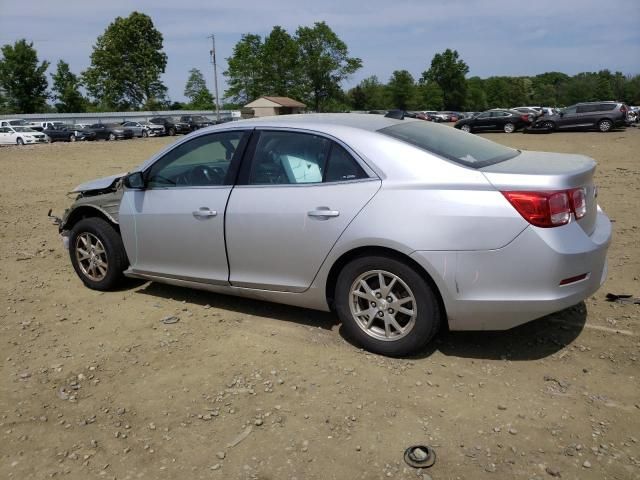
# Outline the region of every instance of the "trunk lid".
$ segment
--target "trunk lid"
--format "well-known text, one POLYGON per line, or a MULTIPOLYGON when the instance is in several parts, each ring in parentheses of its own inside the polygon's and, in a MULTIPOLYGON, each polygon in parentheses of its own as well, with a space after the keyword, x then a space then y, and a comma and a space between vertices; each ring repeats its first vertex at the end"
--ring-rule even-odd
POLYGON ((582 187, 586 190, 586 214, 577 222, 589 236, 594 231, 597 214, 597 190, 593 182, 593 177, 597 163, 589 157, 582 155, 545 152, 523 151, 518 155, 511 159, 479 169, 491 184, 500 191, 538 191, 543 192, 565 190, 582 187))

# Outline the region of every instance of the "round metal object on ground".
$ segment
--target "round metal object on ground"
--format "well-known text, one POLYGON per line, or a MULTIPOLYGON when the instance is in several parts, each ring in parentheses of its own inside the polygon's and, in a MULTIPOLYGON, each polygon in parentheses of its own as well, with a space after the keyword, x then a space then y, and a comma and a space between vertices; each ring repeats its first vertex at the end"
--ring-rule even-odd
POLYGON ((376 339, 386 341, 394 341, 404 337, 413 329, 417 316, 417 304, 414 294, 406 283, 398 276, 390 272, 382 270, 372 270, 364 273, 357 277, 350 288, 350 311, 357 325, 368 335, 376 339))
POLYGON ((436 460, 436 453, 431 447, 424 445, 415 445, 417 446, 412 446, 406 449, 404 453, 404 459, 407 464, 415 468, 428 468, 434 465, 436 460))
POLYGON ((76 257, 79 266, 83 274, 92 281, 100 281, 105 278, 108 270, 108 261, 106 251, 100 239, 91 233, 87 232, 82 232, 77 238, 75 248, 76 257))

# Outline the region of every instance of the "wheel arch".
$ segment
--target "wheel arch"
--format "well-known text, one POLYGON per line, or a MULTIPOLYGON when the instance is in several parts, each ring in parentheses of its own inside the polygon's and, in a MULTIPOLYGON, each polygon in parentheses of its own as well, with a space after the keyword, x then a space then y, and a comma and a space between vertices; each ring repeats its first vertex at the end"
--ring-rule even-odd
POLYGON ((447 313, 444 301, 441 292, 431 274, 421 265, 409 256, 397 250, 388 247, 376 246, 360 246, 352 249, 344 253, 336 259, 329 271, 325 285, 325 297, 331 311, 334 311, 334 294, 337 281, 339 275, 344 266, 354 259, 359 257, 375 255, 389 257, 405 263, 415 270, 429 285, 432 289, 437 299, 442 315, 443 322, 447 323, 447 313))
POLYGON ((94 205, 81 205, 72 210, 69 214, 65 222, 64 227, 65 230, 71 230, 74 226, 77 223, 81 220, 86 218, 95 217, 101 218, 112 225, 119 234, 120 232, 118 222, 109 214, 101 208, 94 205))

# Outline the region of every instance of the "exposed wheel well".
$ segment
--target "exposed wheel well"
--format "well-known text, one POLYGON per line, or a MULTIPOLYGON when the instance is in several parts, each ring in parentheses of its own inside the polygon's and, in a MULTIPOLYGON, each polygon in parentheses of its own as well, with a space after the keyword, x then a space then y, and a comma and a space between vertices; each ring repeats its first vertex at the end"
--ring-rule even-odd
POLYGON ((117 224, 103 212, 97 208, 92 206, 80 206, 73 211, 70 215, 65 223, 64 228, 66 230, 71 230, 76 223, 81 220, 85 218, 93 217, 97 217, 102 219, 106 221, 112 225, 119 234, 120 232, 118 223, 117 224))
POLYGON ((326 283, 326 293, 327 302, 332 311, 334 310, 334 296, 335 288, 338 276, 343 267, 352 260, 359 257, 378 255, 393 258, 402 262, 408 265, 414 269, 425 279, 432 289, 438 301, 446 325, 446 309, 440 292, 431 275, 418 263, 410 257, 390 248, 369 246, 367 247, 360 247, 347 252, 337 259, 331 268, 326 283))

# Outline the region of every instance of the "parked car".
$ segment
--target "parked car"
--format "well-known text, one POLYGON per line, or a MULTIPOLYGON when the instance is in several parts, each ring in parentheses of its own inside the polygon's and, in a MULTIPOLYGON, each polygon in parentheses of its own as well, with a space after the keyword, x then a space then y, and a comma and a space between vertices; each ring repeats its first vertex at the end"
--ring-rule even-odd
POLYGON ((502 131, 506 133, 511 133, 524 128, 530 124, 530 118, 528 114, 524 114, 517 111, 509 110, 496 109, 483 112, 471 118, 466 118, 459 121, 453 126, 466 132, 487 131, 493 130, 502 131))
POLYGON ((30 128, 22 126, 2 126, 0 129, 0 144, 23 145, 27 144, 44 143, 48 143, 48 138, 44 133, 38 132, 30 128))
POLYGON ((96 139, 96 133, 88 128, 89 126, 82 124, 75 124, 70 127, 73 131, 76 141, 92 141, 96 139))
POLYGON ((194 131, 204 127, 211 126, 216 124, 216 122, 204 116, 198 115, 185 115, 180 117, 180 122, 189 125, 191 131, 194 131))
POLYGON ((173 119, 169 117, 155 117, 148 121, 154 124, 163 126, 167 135, 173 136, 179 133, 185 134, 190 133, 191 129, 189 125, 182 122, 178 122, 173 119))
POLYGON ((77 199, 57 222, 73 266, 85 286, 98 290, 114 289, 125 276, 336 312, 347 334, 366 349, 386 355, 406 355, 421 349, 445 323, 452 330, 507 329, 576 304, 593 294, 606 278, 606 254, 611 236, 611 222, 597 204, 594 181, 595 161, 582 155, 519 151, 455 129, 415 119, 399 120, 368 114, 313 114, 264 118, 224 124, 192 133, 163 150, 128 174, 118 174, 76 186, 77 199))
POLYGON ((52 130, 57 129, 62 129, 67 127, 66 123, 59 121, 42 121, 38 122, 29 122, 28 127, 34 130, 43 132, 46 129, 52 130))
POLYGON ((5 127, 9 127, 20 126, 29 127, 29 123, 22 119, 3 119, 5 120, 0 120, 0 126, 5 127))
POLYGON ((94 124, 89 127, 88 126, 88 130, 94 132, 96 139, 111 140, 111 141, 119 139, 129 139, 133 138, 133 131, 118 124, 105 124, 97 123, 99 124, 94 124))
POLYGON ((602 132, 607 132, 616 127, 624 127, 627 123, 627 114, 629 110, 628 106, 622 102, 606 101, 601 102, 593 102, 579 103, 559 110, 556 114, 542 117, 535 122, 533 128, 544 128, 550 130, 591 129, 596 129, 602 132))
POLYGON ((75 131, 72 127, 68 128, 64 126, 48 127, 41 131, 49 137, 51 143, 58 141, 64 141, 75 142, 77 139, 75 131))
POLYGON ((513 110, 521 113, 522 114, 526 114, 530 115, 530 121, 534 121, 539 117, 543 115, 543 112, 541 108, 538 109, 533 107, 514 107, 509 110, 513 110))
POLYGON ((157 136, 164 135, 164 127, 160 125, 152 124, 154 123, 132 121, 122 122, 122 126, 131 130, 135 137, 142 137, 157 136))

